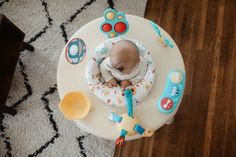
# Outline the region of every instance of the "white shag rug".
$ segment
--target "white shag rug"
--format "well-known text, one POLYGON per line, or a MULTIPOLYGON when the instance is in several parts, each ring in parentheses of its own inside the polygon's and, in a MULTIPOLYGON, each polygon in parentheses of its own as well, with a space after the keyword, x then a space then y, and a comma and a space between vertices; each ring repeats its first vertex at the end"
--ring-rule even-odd
POLYGON ((88 0, 0 0, 0 13, 4 14, 26 34, 25 41, 31 43, 35 48, 34 52, 25 51, 21 52, 20 59, 17 66, 7 103, 7 105, 17 110, 17 114, 14 116, 0 114, 0 156, 10 156, 19 157, 32 156, 55 157, 109 157, 113 156, 114 150, 114 141, 109 141, 99 138, 87 133, 83 132, 75 126, 73 122, 65 120, 58 109, 59 98, 56 85, 56 72, 58 60, 62 50, 66 42, 70 37, 74 33, 81 27, 88 22, 98 17, 102 16, 104 9, 110 6, 120 11, 140 16, 143 16, 147 0, 88 0))

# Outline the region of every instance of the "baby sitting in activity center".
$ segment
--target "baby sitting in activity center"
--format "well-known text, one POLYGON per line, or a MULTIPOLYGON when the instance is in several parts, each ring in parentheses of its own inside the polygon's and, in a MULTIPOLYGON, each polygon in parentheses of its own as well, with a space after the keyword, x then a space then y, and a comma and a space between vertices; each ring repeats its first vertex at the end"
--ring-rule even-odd
POLYGON ((101 74, 105 81, 108 87, 113 88, 111 87, 116 87, 120 82, 121 88, 125 88, 131 85, 134 85, 142 80, 147 70, 147 64, 145 60, 140 56, 139 55, 139 51, 136 45, 132 42, 128 40, 121 40, 117 42, 113 45, 113 46, 110 53, 110 56, 104 59, 100 65, 100 68, 101 74))

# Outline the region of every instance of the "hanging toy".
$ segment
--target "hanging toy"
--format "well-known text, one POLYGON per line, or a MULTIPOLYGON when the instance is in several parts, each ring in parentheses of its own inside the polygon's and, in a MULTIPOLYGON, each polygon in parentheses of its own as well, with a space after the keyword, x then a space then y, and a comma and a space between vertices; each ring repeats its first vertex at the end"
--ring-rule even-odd
POLYGON ((128 87, 124 90, 123 94, 126 104, 127 111, 128 112, 121 115, 119 115, 113 112, 109 114, 109 119, 115 122, 116 122, 116 127, 119 132, 120 132, 120 136, 117 138, 116 143, 117 146, 122 146, 125 140, 126 135, 127 136, 131 136, 137 133, 145 137, 150 137, 153 133, 153 131, 149 129, 144 129, 140 124, 140 122, 138 118, 133 115, 133 105, 132 101, 133 91, 132 89, 127 89, 130 87, 128 87))

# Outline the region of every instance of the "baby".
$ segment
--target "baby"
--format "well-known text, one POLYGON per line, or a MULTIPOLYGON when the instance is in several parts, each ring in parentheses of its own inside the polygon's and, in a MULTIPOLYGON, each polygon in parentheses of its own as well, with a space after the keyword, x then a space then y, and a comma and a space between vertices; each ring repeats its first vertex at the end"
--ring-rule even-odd
POLYGON ((137 46, 132 42, 128 40, 121 40, 117 42, 113 45, 113 46, 110 53, 110 56, 104 59, 100 65, 100 69, 102 76, 104 79, 108 87, 112 88, 117 86, 117 85, 119 81, 122 88, 126 88, 127 86, 134 85, 142 80, 147 70, 147 64, 145 60, 141 57, 139 56, 139 52, 137 46))

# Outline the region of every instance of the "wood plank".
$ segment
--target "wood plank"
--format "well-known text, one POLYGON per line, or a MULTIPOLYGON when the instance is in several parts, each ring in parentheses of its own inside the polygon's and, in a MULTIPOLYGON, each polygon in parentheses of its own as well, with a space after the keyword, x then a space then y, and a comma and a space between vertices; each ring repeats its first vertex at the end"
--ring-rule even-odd
POLYGON ((155 135, 150 138, 145 138, 134 141, 127 142, 124 147, 116 149, 114 157, 141 157, 145 156, 150 157, 176 157, 191 156, 234 157, 236 156, 236 93, 236 25, 236 0, 194 0, 190 1, 186 0, 148 0, 145 17, 155 22, 167 31, 171 35, 178 45, 183 56, 186 67, 187 79, 185 94, 178 112, 175 118, 175 122, 169 126, 165 126, 156 131, 155 135))

